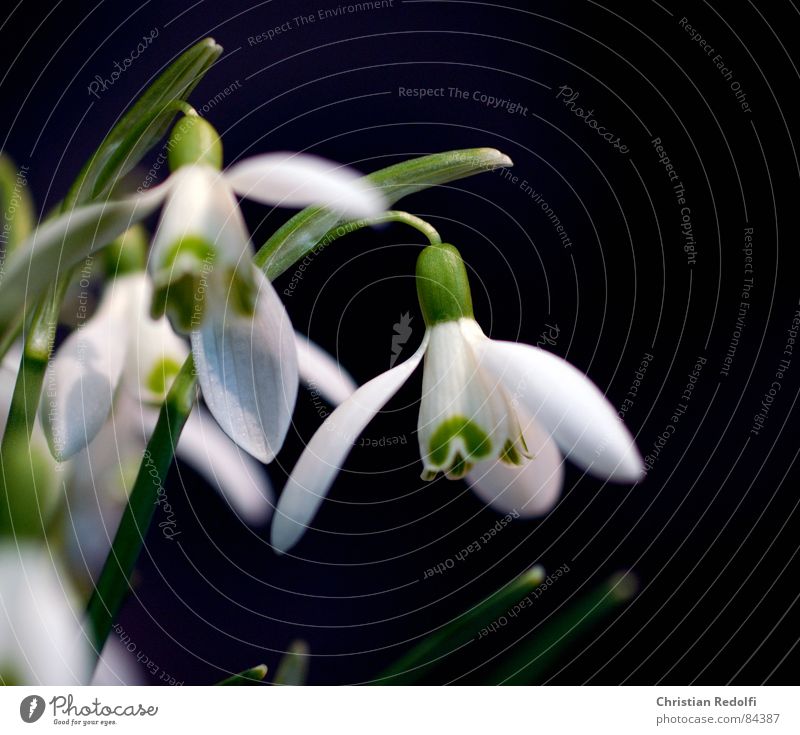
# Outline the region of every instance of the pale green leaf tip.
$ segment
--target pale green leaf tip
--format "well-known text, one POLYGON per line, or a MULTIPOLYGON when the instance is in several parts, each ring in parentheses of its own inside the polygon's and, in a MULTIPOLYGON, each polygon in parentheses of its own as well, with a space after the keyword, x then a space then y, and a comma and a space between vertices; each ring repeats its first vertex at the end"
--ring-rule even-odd
POLYGON ((614 574, 609 580, 608 584, 610 589, 610 593, 614 600, 618 602, 625 602, 633 598, 637 593, 639 589, 639 581, 636 575, 630 571, 621 571, 614 574))
POLYGON ((543 566, 539 564, 536 564, 523 574, 523 579, 529 583, 537 586, 543 582, 546 576, 546 572, 543 566))

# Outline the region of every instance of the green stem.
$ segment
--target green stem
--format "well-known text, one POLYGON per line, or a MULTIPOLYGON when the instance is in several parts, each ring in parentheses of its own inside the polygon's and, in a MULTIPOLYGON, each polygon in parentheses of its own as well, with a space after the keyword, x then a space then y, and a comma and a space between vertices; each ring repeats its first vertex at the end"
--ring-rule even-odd
POLYGON ((38 411, 45 374, 54 339, 60 305, 69 283, 71 273, 60 279, 38 304, 34 312, 24 346, 19 370, 17 375, 7 420, 0 447, 0 502, 0 526, 0 534, 13 533, 15 508, 19 502, 18 512, 23 512, 24 507, 31 504, 29 498, 15 498, 15 489, 30 488, 15 472, 25 471, 21 458, 30 456, 29 442, 38 411))
POLYGON ((149 441, 132 490, 109 554, 87 608, 89 631, 97 656, 101 652, 116 617, 130 589, 130 579, 161 494, 180 434, 189 415, 196 396, 196 378, 193 358, 189 356, 175 379, 162 406, 154 432, 149 441))
MULTIPOLYGON (((348 221, 331 228, 308 250, 317 252, 325 248, 339 238, 363 228, 390 223, 400 223, 408 225, 425 235, 431 245, 441 244, 441 238, 437 230, 431 225, 420 218, 403 211, 389 210, 376 217, 357 220, 348 221)), ((254 263, 263 270, 268 277, 272 280, 282 273, 285 268, 278 270, 274 268, 273 257, 281 245, 280 241, 270 241, 254 255, 254 263)))

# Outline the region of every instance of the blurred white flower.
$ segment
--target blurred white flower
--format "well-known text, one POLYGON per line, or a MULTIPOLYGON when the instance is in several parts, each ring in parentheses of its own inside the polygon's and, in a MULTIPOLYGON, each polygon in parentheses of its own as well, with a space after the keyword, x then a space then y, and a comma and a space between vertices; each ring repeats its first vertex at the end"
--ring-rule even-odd
POLYGON ((81 617, 68 577, 50 555, 47 548, 32 541, 17 543, 7 540, 0 543, 0 676, 5 684, 28 685, 80 685, 88 683, 93 663, 91 648, 82 630, 81 617))

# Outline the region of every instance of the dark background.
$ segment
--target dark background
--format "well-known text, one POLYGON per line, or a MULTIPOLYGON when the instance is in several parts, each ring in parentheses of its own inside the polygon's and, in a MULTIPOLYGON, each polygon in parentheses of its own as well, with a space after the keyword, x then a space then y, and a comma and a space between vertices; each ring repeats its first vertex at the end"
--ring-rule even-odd
MULTIPOLYGON (((666 427, 699 356, 706 361, 687 409, 644 482, 632 488, 604 484, 569 467, 562 502, 545 519, 513 522, 479 553, 427 581, 423 573, 484 534, 499 518, 459 482, 422 483, 415 435, 419 372, 366 431, 367 438, 402 437, 406 444, 355 448, 309 533, 287 558, 272 554, 266 529, 247 529, 186 467, 174 472, 169 492, 181 530, 180 545, 152 532, 137 574, 137 596, 125 608, 121 621, 140 649, 178 680, 200 685, 263 661, 272 668, 293 638, 309 641, 311 683, 368 682, 419 638, 478 601, 533 563, 570 569, 539 602, 488 644, 469 646, 428 678, 432 682, 480 683, 501 652, 618 570, 633 570, 641 583, 638 596, 571 646, 541 680, 561 684, 797 683, 797 411, 800 353, 792 358, 759 436, 750 430, 777 370, 800 295, 795 271, 799 168, 796 146, 800 14, 792 1, 748 2, 411 2, 329 18, 252 45, 248 38, 336 3, 324 1, 160 2, 20 3, 0 28, 3 149, 28 168, 32 192, 41 210, 56 203, 110 126, 163 65, 194 41, 211 34, 226 51, 190 99, 223 134, 227 163, 258 151, 307 150, 371 171, 408 157, 456 148, 490 145, 512 156, 517 184, 493 172, 410 197, 401 206, 428 219, 461 250, 471 270, 477 318, 491 336, 534 343, 549 324, 560 328, 553 350, 586 371, 619 407, 645 354, 654 355, 626 421, 646 456, 666 427), (526 115, 488 108, 475 100, 400 98, 398 87, 457 87, 519 102, 526 115), (686 189, 697 255, 692 264, 683 249, 679 206, 652 143, 659 136, 686 189), (753 227, 753 290, 729 375, 720 373, 736 325, 744 275, 743 230, 753 227), (629 148, 617 151, 555 99, 561 84, 580 92, 579 102, 629 148), (153 28, 159 36, 98 100, 86 89, 96 74, 105 78, 153 28), (679 24, 683 16, 721 54, 750 105, 744 112, 724 75, 679 24), (572 245, 565 248, 544 212, 519 185, 524 179, 541 194, 567 229, 572 245)), ((421 239, 397 226, 346 238, 317 257, 286 305, 296 325, 338 356, 360 383, 388 368, 394 322, 410 310, 414 332, 402 356, 409 356, 424 332, 411 277, 421 239)), ((308 393, 300 391, 294 430, 269 474, 278 489, 320 419, 308 393)), ((258 245, 290 214, 246 203, 245 212, 258 245)))

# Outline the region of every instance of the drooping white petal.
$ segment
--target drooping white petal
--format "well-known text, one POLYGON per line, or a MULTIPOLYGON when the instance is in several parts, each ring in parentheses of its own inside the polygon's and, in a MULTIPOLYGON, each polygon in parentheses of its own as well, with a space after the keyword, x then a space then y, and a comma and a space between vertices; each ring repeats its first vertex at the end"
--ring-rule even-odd
POLYGON ((422 399, 420 406, 418 438, 426 476, 442 471, 449 472, 463 461, 471 464, 480 459, 490 459, 498 457, 510 443, 513 447, 519 439, 520 430, 508 405, 504 390, 494 382, 485 380, 485 375, 479 370, 472 344, 477 340, 487 341, 476 322, 470 318, 437 324, 430 328, 430 343, 425 358, 422 399), (459 422, 469 422, 456 433, 459 422))
POLYGON ((127 287, 112 283, 108 288, 96 313, 82 326, 73 331, 58 350, 46 373, 40 410, 40 418, 53 456, 62 461, 74 455, 92 441, 107 419, 125 362, 128 339, 130 291, 127 287))
POLYGON ((171 188, 154 237, 149 268, 154 274, 167 265, 167 258, 176 244, 187 238, 198 238, 209 244, 214 245, 219 256, 213 263, 213 269, 217 270, 225 263, 235 266, 250 247, 249 235, 240 210, 232 191, 221 174, 208 166, 183 166, 171 176, 171 188))
POLYGON ((407 360, 363 385, 328 417, 309 442, 295 467, 280 497, 271 530, 272 546, 280 553, 284 553, 297 543, 315 514, 351 449, 355 440, 373 418, 406 381, 420 362, 427 345, 427 335, 416 352, 407 360))
POLYGON ((126 230, 149 215, 159 206, 170 189, 169 181, 140 195, 117 201, 98 203, 77 208, 44 223, 34 231, 6 262, 0 285, 0 324, 5 324, 26 302, 31 307, 48 284, 97 249, 105 246, 126 230))
POLYGON ((381 194, 363 181, 359 174, 345 167, 312 155, 286 152, 278 152, 254 156, 234 165, 225 172, 225 177, 238 194, 265 204, 299 208, 314 204, 320 204, 353 217, 370 217, 379 214, 385 207, 381 194))
POLYGON ((181 434, 176 452, 179 459, 184 460, 213 485, 247 523, 254 526, 263 524, 268 518, 274 506, 274 494, 268 477, 263 468, 247 454, 240 450, 204 410, 198 407, 191 414, 181 434))
POLYGON ((122 389, 115 397, 111 415, 89 447, 73 457, 62 475, 66 480, 66 500, 63 513, 64 541, 72 573, 87 584, 96 581, 107 556, 130 492, 133 486, 146 445, 157 421, 157 410, 141 403, 130 391, 122 389))
POLYGON ((130 330, 128 344, 128 356, 125 368, 123 384, 138 400, 153 404, 162 403, 174 377, 189 354, 188 344, 175 333, 165 316, 155 320, 150 317, 150 301, 152 297, 152 286, 149 276, 143 272, 119 278, 130 290, 130 308, 128 317, 133 326, 130 330))
POLYGON ((300 380, 311 390, 317 392, 324 398, 337 406, 352 395, 358 387, 352 378, 330 354, 317 345, 306 336, 296 333, 296 342, 300 380))
POLYGON ((521 465, 515 466, 498 461, 484 461, 476 464, 468 476, 472 489, 478 497, 498 511, 504 513, 518 513, 521 517, 530 518, 545 514, 557 503, 563 485, 564 465, 561 453, 548 433, 534 421, 520 420, 524 427, 523 434, 531 459, 524 458, 521 465))
POLYGON ((563 359, 536 347, 515 343, 490 340, 478 348, 482 356, 482 366, 504 384, 513 402, 518 402, 545 430, 550 432, 563 453, 582 468, 602 478, 622 482, 635 482, 643 476, 643 464, 634 440, 612 406, 590 379, 563 359))
POLYGON ((112 633, 106 642, 91 681, 91 686, 142 686, 148 684, 132 652, 123 645, 118 637, 112 633))
POLYGON ((14 677, 16 683, 28 685, 79 685, 88 683, 91 669, 91 649, 81 630, 80 614, 66 575, 58 569, 46 548, 30 543, 19 544, 7 541, 0 545, 0 671, 14 677))
POLYGON ((191 341, 199 382, 207 405, 220 426, 237 444, 262 462, 269 463, 282 445, 289 427, 298 389, 298 371, 294 332, 283 304, 272 286, 259 270, 253 267, 254 279, 260 285, 254 315, 249 317, 239 314, 234 307, 225 309, 225 304, 214 304, 201 329, 192 332, 191 341))

